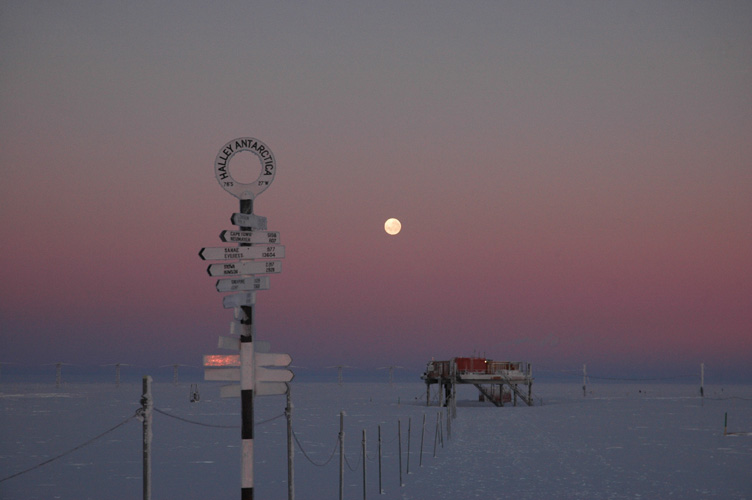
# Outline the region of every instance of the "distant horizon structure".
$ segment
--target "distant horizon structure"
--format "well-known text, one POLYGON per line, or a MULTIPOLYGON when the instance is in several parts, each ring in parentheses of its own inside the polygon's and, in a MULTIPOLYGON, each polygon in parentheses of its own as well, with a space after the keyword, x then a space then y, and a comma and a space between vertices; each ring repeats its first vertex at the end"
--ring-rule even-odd
POLYGON ((121 383, 121 371, 120 373, 121 366, 136 366, 134 365, 123 363, 116 363, 112 364, 102 365, 103 366, 115 366, 116 371, 115 375, 116 383, 116 387, 120 387, 121 383))
POLYGON ((173 385, 178 385, 179 379, 179 377, 178 370, 180 366, 189 367, 192 365, 178 364, 172 364, 170 365, 166 365, 160 366, 160 368, 171 367, 173 368, 173 385))
POLYGON ((351 368, 350 366, 344 365, 335 365, 326 367, 327 369, 336 368, 338 369, 338 381, 339 385, 342 385, 343 381, 343 368, 351 368))
POLYGON ((389 386, 393 385, 393 380, 394 370, 395 368, 404 369, 404 367, 396 365, 392 365, 387 367, 382 367, 376 368, 380 370, 383 369, 388 369, 389 379, 389 386))
POLYGON ((56 367, 56 375, 55 384, 56 388, 60 388, 62 384, 62 365, 71 366, 73 365, 69 363, 58 362, 56 363, 49 363, 44 366, 48 366, 55 365, 56 367))

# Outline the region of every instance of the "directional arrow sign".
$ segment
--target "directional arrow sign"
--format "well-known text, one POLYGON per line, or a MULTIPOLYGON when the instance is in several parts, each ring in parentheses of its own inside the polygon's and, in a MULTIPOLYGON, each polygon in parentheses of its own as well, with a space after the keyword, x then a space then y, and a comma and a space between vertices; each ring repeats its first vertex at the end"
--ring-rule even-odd
POLYGON ((267 230, 267 218, 258 215, 250 214, 234 213, 231 218, 231 223, 238 226, 255 229, 262 230, 267 230))
POLYGON ((257 382, 255 388, 255 396, 281 395, 287 393, 287 384, 283 382, 257 382))
POLYGON ((240 367, 240 362, 239 355, 205 355, 203 358, 203 363, 204 367, 215 367, 219 368, 236 367, 240 367))
POLYGON ((224 368, 206 367, 204 373, 204 380, 211 381, 240 381, 240 368, 224 368))
MULTIPOLYGON (((287 384, 282 382, 259 382, 255 385, 254 396, 258 396, 279 395, 286 394, 287 390, 287 384)), ((220 387, 220 397, 225 398, 237 398, 241 397, 241 388, 239 384, 232 384, 220 387)))
POLYGON ((216 287, 217 291, 222 292, 261 290, 269 290, 269 276, 262 276, 260 277, 253 277, 234 279, 223 279, 217 280, 216 287))
POLYGON ((223 308, 227 309, 232 308, 238 308, 242 306, 250 306, 255 304, 255 292, 243 292, 245 293, 240 293, 229 295, 223 297, 223 308))
MULTIPOLYGON (((283 353, 270 353, 254 352, 256 367, 286 367, 292 362, 291 355, 283 353)), ((229 355, 204 355, 203 362, 204 367, 214 367, 223 368, 240 366, 240 356, 236 354, 229 355)), ((225 337, 220 337, 220 339, 225 338, 232 340, 238 340, 225 337)))
POLYGON ((276 369, 257 366, 255 369, 255 377, 256 383, 261 382, 288 382, 292 380, 294 376, 292 371, 285 369, 276 369))
POLYGON ((248 259, 279 259, 284 258, 284 246, 280 245, 258 245, 256 246, 230 247, 206 247, 201 249, 199 253, 200 258, 204 260, 225 260, 248 259))
POLYGON ((281 261, 245 261, 240 262, 213 264, 209 265, 207 271, 210 276, 228 276, 247 275, 262 274, 281 273, 281 261))
POLYGON ((225 242, 249 243, 254 244, 276 244, 280 243, 280 233, 273 231, 247 231, 225 230, 220 233, 220 239, 225 242))
POLYGON ((289 366, 292 361, 290 354, 276 353, 263 353, 255 352, 255 362, 257 367, 262 367, 266 366, 273 367, 284 367, 289 366))
POLYGON ((224 349, 239 351, 240 349, 240 339, 233 337, 219 336, 218 347, 224 349))

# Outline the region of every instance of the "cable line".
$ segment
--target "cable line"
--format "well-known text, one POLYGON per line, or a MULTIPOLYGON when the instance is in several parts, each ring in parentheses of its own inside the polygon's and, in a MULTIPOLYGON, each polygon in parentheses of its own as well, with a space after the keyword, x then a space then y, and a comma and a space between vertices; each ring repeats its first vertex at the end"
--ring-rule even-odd
POLYGON ((109 429, 85 442, 67 451, 29 468, 11 475, 4 478, 0 479, 0 483, 10 479, 21 475, 41 467, 59 459, 92 443, 126 424, 132 419, 138 417, 140 410, 140 409, 123 421, 109 429))
POLYGON ((330 456, 325 462, 319 464, 309 457, 305 450, 304 450, 302 445, 298 439, 297 435, 293 429, 292 434, 299 449, 308 461, 315 466, 319 467, 323 467, 327 465, 331 461, 334 456, 337 449, 337 445, 339 444, 339 436, 336 440, 330 456))
MULTIPOLYGON (((241 427, 238 425, 231 425, 209 424, 188 419, 181 417, 168 413, 163 410, 157 408, 153 408, 154 411, 168 417, 172 418, 188 423, 201 426, 215 428, 228 428, 237 429, 241 427)), ((260 422, 257 422, 253 425, 262 425, 285 416, 284 413, 271 418, 260 422)))

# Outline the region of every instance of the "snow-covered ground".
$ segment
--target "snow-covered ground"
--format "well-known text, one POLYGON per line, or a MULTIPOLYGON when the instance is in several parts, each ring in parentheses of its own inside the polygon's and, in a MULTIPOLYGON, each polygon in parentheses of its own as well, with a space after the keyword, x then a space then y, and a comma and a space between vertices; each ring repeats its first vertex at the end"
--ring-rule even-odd
MULTIPOLYGON (((534 388, 539 405, 497 408, 479 403, 473 387, 461 387, 456 417, 434 455, 437 414, 447 409, 425 406, 425 386, 419 382, 390 385, 383 383, 293 383, 293 427, 306 455, 295 449, 295 491, 297 500, 338 499, 339 458, 336 452, 340 410, 345 410, 345 499, 363 499, 362 432, 367 431, 367 493, 369 498, 428 499, 487 499, 692 498, 752 499, 752 386, 706 387, 706 398, 699 398, 697 385, 594 384, 584 399, 579 384, 537 383, 534 388), (378 491, 377 430, 380 424, 382 437, 382 496, 378 491), (404 487, 399 485, 398 420, 402 430, 402 470, 404 487), (420 456, 421 429, 424 415, 426 419, 422 460, 420 456), (723 436, 724 414, 728 412, 728 430, 738 434, 723 436), (410 432, 409 475, 407 469, 408 427, 410 432)), ((0 480, 76 447, 120 423, 126 424, 64 457, 0 483, 1 499, 139 499, 142 493, 142 423, 131 417, 140 406, 141 384, 65 384, 57 390, 53 385, 3 383, 0 388, 0 480)), ((154 413, 152 488, 153 499, 208 499, 240 497, 240 412, 238 399, 220 399, 218 384, 200 383, 201 402, 189 402, 189 384, 154 383, 155 407, 163 413, 154 413)), ((285 397, 275 396, 256 399, 256 428, 255 492, 258 499, 287 499, 285 397)))

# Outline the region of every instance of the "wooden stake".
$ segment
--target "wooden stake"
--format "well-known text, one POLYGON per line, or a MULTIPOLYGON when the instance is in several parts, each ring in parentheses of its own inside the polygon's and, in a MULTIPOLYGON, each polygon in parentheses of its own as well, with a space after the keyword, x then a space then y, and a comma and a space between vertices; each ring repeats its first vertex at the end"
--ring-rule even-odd
POLYGON ((362 434, 362 458, 363 466, 362 464, 363 480, 363 500, 367 500, 367 487, 366 489, 367 481, 367 469, 366 464, 367 460, 366 441, 366 431, 367 430, 363 429, 362 434))
POLYGON ((345 458, 344 453, 344 441, 345 437, 344 428, 344 411, 340 411, 340 421, 339 444, 340 460, 339 467, 340 465, 339 486, 339 500, 344 500, 344 462, 345 458))
POLYGON ((152 416, 153 402, 151 390, 152 377, 147 375, 143 377, 142 386, 142 395, 141 402, 142 406, 143 430, 143 500, 151 500, 151 454, 152 432, 152 416))
POLYGON ((381 427, 382 426, 378 425, 378 464, 379 486, 379 494, 384 494, 382 486, 382 448, 381 431, 381 427))
POLYGON ((292 414, 293 404, 291 398, 291 388, 289 383, 286 383, 287 389, 286 400, 287 398, 287 405, 285 412, 287 423, 287 437, 288 459, 288 500, 294 500, 295 496, 294 487, 294 451, 293 442, 292 419, 292 414))

